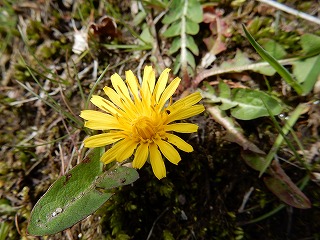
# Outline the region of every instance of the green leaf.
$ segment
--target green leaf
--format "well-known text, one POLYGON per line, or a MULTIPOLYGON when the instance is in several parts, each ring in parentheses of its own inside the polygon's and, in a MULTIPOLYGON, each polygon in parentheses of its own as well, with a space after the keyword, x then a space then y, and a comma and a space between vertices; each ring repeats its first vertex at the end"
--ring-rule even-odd
MULTIPOLYGON (((314 57, 308 58, 297 60, 299 61, 295 61, 292 63, 293 67, 293 73, 299 82, 300 83, 306 82, 305 81, 306 79, 308 74, 310 71, 315 65, 318 56, 314 57)), ((319 65, 318 68, 320 71, 319 65)))
POLYGON ((269 39, 266 43, 263 44, 264 47, 267 52, 276 59, 280 59, 284 58, 287 54, 287 53, 283 47, 278 43, 276 41, 272 40, 269 39))
POLYGON ((179 62, 175 62, 173 70, 173 74, 176 74, 174 75, 178 74, 179 71, 181 67, 181 63, 179 62))
POLYGON ((135 15, 133 21, 133 26, 136 26, 142 24, 142 22, 146 19, 147 13, 144 11, 139 11, 141 12, 137 12, 139 13, 135 15))
POLYGON ((163 24, 170 24, 178 20, 182 17, 183 12, 184 2, 183 0, 173 0, 170 6, 169 7, 170 10, 169 11, 165 16, 162 21, 163 24))
POLYGON ((287 70, 287 69, 277 62, 277 60, 269 54, 258 44, 247 30, 243 24, 243 28, 246 35, 248 39, 251 44, 262 58, 270 64, 278 73, 297 93, 301 95, 303 92, 301 85, 295 80, 287 70))
POLYGON ((244 66, 248 65, 252 63, 247 56, 246 53, 241 51, 242 50, 237 49, 236 53, 235 58, 229 61, 225 61, 221 64, 219 68, 226 69, 230 68, 234 68, 242 66, 244 66))
POLYGON ((32 211, 28 228, 28 233, 37 236, 54 234, 70 227, 94 212, 114 194, 106 190, 129 184, 138 179, 138 174, 135 169, 119 166, 116 169, 102 172, 102 165, 100 161, 100 149, 96 148, 79 164, 64 176, 55 181, 45 194, 43 195, 34 207, 32 211))
POLYGON ((0 223, 0 240, 10 239, 9 236, 10 228, 10 224, 8 222, 4 222, 4 221, 0 223))
POLYGON ((282 107, 277 99, 267 94, 267 93, 255 90, 239 88, 235 88, 231 90, 231 98, 227 86, 223 83, 219 84, 220 96, 207 92, 202 91, 202 97, 210 99, 213 103, 221 102, 222 104, 220 107, 221 110, 226 110, 231 109, 231 115, 238 119, 245 120, 249 120, 265 116, 269 116, 269 114, 266 104, 269 109, 272 109, 272 114, 276 115, 282 112, 282 107))
POLYGON ((181 31, 181 22, 177 22, 173 24, 163 33, 163 36, 168 38, 170 37, 179 36, 181 31))
POLYGON ((194 57, 191 53, 191 52, 187 50, 186 52, 187 54, 186 53, 186 57, 188 64, 192 67, 190 68, 195 69, 196 65, 194 57))
POLYGON ((199 31, 199 24, 191 21, 187 19, 186 20, 186 32, 187 34, 194 35, 198 33, 199 31))
POLYGON ((195 42, 192 36, 187 35, 187 39, 186 44, 188 49, 189 48, 194 55, 198 55, 199 54, 199 50, 198 47, 195 42))
POLYGON ((270 66, 261 66, 258 64, 252 64, 252 62, 248 57, 246 53, 240 50, 238 48, 236 54, 234 58, 228 61, 224 61, 219 67, 219 69, 229 69, 236 72, 241 72, 246 70, 250 70, 266 75, 270 76, 274 75, 276 71, 270 66), (252 65, 257 65, 254 67, 249 68, 252 65))
POLYGON ((153 36, 152 36, 148 27, 146 26, 145 25, 140 35, 141 41, 140 39, 138 40, 140 45, 143 45, 147 43, 152 44, 153 44, 154 40, 153 36))
POLYGON ((241 154, 241 156, 244 160, 247 165, 253 169, 257 171, 261 171, 264 167, 266 163, 265 156, 263 156, 263 155, 248 151, 242 151, 241 154))
POLYGON ((181 54, 178 54, 176 58, 176 61, 174 62, 173 73, 173 74, 177 74, 178 73, 180 68, 181 68, 181 54))
POLYGON ((301 84, 302 83, 303 92, 304 94, 308 94, 313 88, 320 74, 320 55, 318 55, 313 57, 293 62, 293 73, 301 84))
POLYGON ((220 98, 224 99, 225 100, 221 102, 223 103, 218 107, 222 110, 227 110, 236 106, 237 104, 237 103, 232 101, 231 98, 231 91, 228 85, 225 83, 221 81, 220 80, 219 87, 220 95, 219 93, 220 98), (227 101, 227 99, 230 99, 230 101, 227 101))
POLYGON ((179 50, 181 46, 181 38, 174 38, 174 39, 172 43, 168 53, 171 55, 179 50))
POLYGON ((180 48, 180 53, 177 57, 174 66, 174 73, 180 69, 182 75, 186 77, 194 75, 194 70, 196 66, 195 60, 192 54, 197 55, 199 54, 199 50, 194 40, 190 35, 196 35, 199 31, 199 24, 203 19, 202 6, 198 0, 189 0, 185 1, 181 0, 172 0, 168 14, 164 18, 162 22, 165 24, 170 24, 170 26, 164 31, 163 36, 168 38, 171 37, 175 37, 169 50, 169 54, 175 54, 180 48))
POLYGON ((272 110, 272 114, 275 115, 280 114, 282 110, 281 106, 277 100, 264 92, 247 89, 236 88, 232 90, 233 102, 237 103, 236 107, 231 109, 231 115, 238 119, 245 120, 249 120, 257 118, 264 116, 269 116, 269 114, 264 104, 264 103, 272 110))
POLYGON ((307 55, 311 54, 315 55, 320 53, 320 37, 312 34, 307 33, 307 34, 302 35, 301 38, 300 42, 302 47, 303 52, 307 55))
POLYGON ((264 75, 268 76, 272 76, 276 73, 275 69, 270 66, 261 66, 257 67, 253 69, 252 70, 252 71, 257 72, 264 75))
POLYGON ((188 4, 187 8, 187 12, 186 17, 192 21, 192 22, 199 23, 203 21, 203 13, 201 5, 199 1, 197 0, 187 0, 189 1, 184 1, 188 4))

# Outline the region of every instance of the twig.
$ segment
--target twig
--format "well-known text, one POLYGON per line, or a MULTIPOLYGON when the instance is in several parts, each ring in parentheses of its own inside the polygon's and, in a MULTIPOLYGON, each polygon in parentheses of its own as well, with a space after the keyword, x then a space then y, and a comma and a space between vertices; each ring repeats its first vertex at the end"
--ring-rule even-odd
POLYGON ((169 210, 169 207, 167 207, 155 220, 153 223, 153 224, 150 230, 146 240, 149 240, 151 236, 156 223, 157 223, 157 222, 164 214, 166 212, 169 210))
POLYGON ((255 188, 251 187, 250 188, 244 195, 242 203, 239 209, 238 210, 239 214, 240 213, 244 212, 244 209, 246 204, 249 199, 250 196, 254 189, 255 188))
POLYGON ((309 21, 320 25, 320 19, 311 15, 305 13, 291 8, 287 6, 272 0, 256 0, 258 1, 269 5, 279 9, 288 13, 296 16, 309 21))

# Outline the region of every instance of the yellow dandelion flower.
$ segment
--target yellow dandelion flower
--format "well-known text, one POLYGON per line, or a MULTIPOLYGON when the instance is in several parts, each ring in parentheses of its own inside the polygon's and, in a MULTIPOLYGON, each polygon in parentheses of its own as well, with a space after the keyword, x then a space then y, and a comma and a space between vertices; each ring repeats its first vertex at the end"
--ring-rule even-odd
POLYGON ((189 133, 196 132, 198 127, 196 124, 186 123, 175 123, 175 121, 185 119, 196 115, 204 111, 204 105, 197 104, 201 99, 200 92, 196 92, 171 104, 171 98, 180 83, 181 79, 177 77, 167 86, 169 73, 170 69, 165 69, 160 76, 156 83, 155 78, 155 72, 151 66, 145 66, 142 83, 140 86, 137 79, 131 70, 126 72, 126 81, 123 81, 118 74, 114 74, 110 77, 113 88, 105 87, 103 89, 109 100, 96 95, 91 98, 91 102, 104 112, 89 110, 82 111, 80 115, 85 120, 85 127, 96 130, 102 130, 106 132, 89 137, 84 140, 85 147, 89 148, 105 146, 111 144, 115 144, 101 156, 101 161, 106 164, 115 161, 121 162, 134 155, 132 164, 134 168, 140 169, 149 158, 155 176, 160 179, 166 176, 166 170, 162 155, 173 164, 178 164, 181 158, 176 148, 186 152, 193 152, 193 147, 171 132, 189 133))

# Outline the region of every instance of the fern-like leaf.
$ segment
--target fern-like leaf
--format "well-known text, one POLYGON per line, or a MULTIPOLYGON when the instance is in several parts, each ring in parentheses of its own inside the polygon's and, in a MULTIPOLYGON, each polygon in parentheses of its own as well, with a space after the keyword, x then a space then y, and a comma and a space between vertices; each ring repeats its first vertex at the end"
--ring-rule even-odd
POLYGON ((172 44, 169 50, 169 54, 173 54, 179 52, 176 57, 176 60, 174 68, 175 75, 180 69, 183 79, 185 88, 190 87, 190 82, 189 75, 193 76, 196 65, 195 61, 194 56, 199 54, 199 50, 196 44, 192 35, 196 35, 199 31, 199 24, 203 19, 202 7, 198 0, 173 0, 170 6, 169 12, 164 18, 162 22, 165 24, 170 25, 163 34, 164 37, 169 38, 173 38, 172 44))

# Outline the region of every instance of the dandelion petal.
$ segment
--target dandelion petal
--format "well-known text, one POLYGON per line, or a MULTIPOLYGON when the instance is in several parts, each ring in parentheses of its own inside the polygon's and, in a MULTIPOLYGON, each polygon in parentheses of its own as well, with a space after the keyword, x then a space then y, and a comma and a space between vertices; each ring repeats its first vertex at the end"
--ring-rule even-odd
POLYGON ((85 123, 85 127, 96 130, 104 130, 115 129, 119 129, 119 123, 117 119, 111 115, 104 113, 92 110, 83 110, 85 111, 81 111, 80 117, 85 118, 83 119, 88 120, 85 123))
POLYGON ((105 93, 113 103, 117 105, 117 106, 121 108, 122 104, 121 99, 120 101, 120 96, 114 91, 115 90, 111 88, 106 86, 106 87, 103 88, 103 89, 105 93))
POLYGON ((166 68, 161 74, 159 78, 155 87, 154 93, 156 101, 157 102, 159 102, 159 99, 165 88, 168 81, 168 77, 170 70, 169 68, 166 68))
POLYGON ((175 110, 173 109, 178 109, 178 110, 182 108, 183 107, 187 107, 187 108, 194 105, 199 102, 202 98, 200 92, 195 92, 191 94, 181 99, 180 99, 171 105, 168 109, 171 111, 175 110))
POLYGON ((149 151, 148 144, 143 143, 141 144, 140 144, 136 150, 135 155, 133 162, 133 167, 136 168, 140 169, 145 163, 149 154, 149 151))
POLYGON ((101 161, 106 164, 110 163, 115 160, 116 156, 116 154, 124 141, 125 140, 120 140, 122 141, 117 142, 114 146, 107 150, 102 156, 100 160, 101 161))
POLYGON ((133 95, 135 99, 138 99, 139 98, 138 93, 138 87, 137 80, 135 76, 131 70, 125 72, 126 76, 126 80, 129 88, 133 95))
POLYGON ((137 146, 138 142, 134 142, 130 139, 125 139, 122 143, 120 147, 117 150, 116 156, 116 160, 119 162, 121 162, 127 159, 132 155, 134 151, 137 146))
POLYGON ((150 66, 146 66, 144 69, 142 87, 142 92, 145 93, 149 93, 149 97, 151 95, 154 89, 155 83, 155 73, 152 67, 150 66))
POLYGON ((113 87, 119 95, 120 97, 121 95, 123 99, 130 99, 130 97, 128 89, 121 77, 116 73, 112 75, 111 78, 112 85, 113 87))
POLYGON ((152 168, 153 171, 155 175, 159 180, 165 177, 166 177, 166 170, 165 165, 160 152, 158 149, 157 145, 153 144, 150 144, 150 160, 152 168))
POLYGON ((159 101, 159 108, 162 109, 162 108, 166 102, 174 93, 178 87, 180 83, 181 79, 179 78, 175 78, 164 91, 161 96, 160 100, 159 101))
POLYGON ((203 112, 205 109, 203 105, 195 105, 188 108, 184 108, 179 111, 177 111, 174 113, 170 113, 168 117, 167 122, 168 123, 178 120, 182 120, 199 114, 203 112))
POLYGON ((116 106, 111 102, 107 100, 102 97, 95 95, 93 95, 90 101, 96 106, 102 110, 106 111, 108 113, 114 114, 118 113, 116 106))
POLYGON ((172 163, 177 165, 181 158, 177 150, 169 143, 162 140, 158 140, 154 142, 158 145, 158 146, 162 154, 172 163))
POLYGON ((103 134, 99 134, 92 136, 89 137, 84 140, 85 147, 93 148, 94 147, 100 147, 108 145, 116 142, 123 138, 123 136, 122 136, 117 133, 101 133, 103 134))
POLYGON ((193 147, 189 144, 179 137, 175 135, 171 134, 168 134, 167 132, 166 136, 168 139, 167 141, 172 144, 179 148, 181 150, 187 152, 191 152, 193 151, 193 147))
POLYGON ((173 131, 183 133, 190 133, 197 132, 198 128, 199 127, 195 124, 189 123, 174 123, 167 125, 164 127, 165 131, 173 131))

